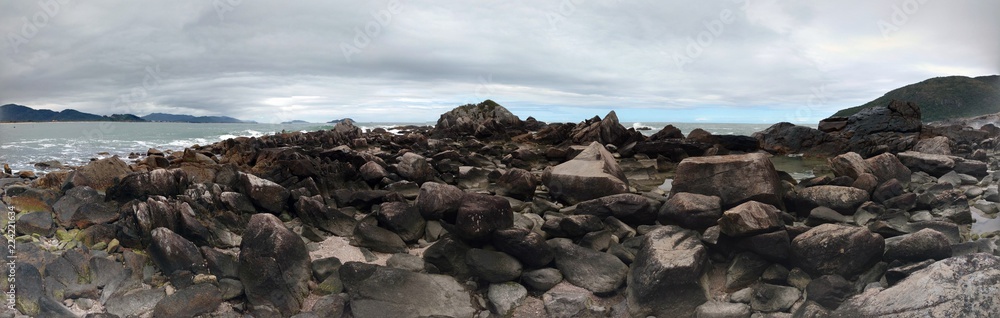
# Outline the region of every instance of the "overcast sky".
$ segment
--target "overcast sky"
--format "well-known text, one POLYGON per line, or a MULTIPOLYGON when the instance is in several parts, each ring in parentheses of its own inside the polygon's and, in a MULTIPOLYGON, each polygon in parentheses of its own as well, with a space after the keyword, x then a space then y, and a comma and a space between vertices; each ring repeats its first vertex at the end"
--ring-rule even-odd
POLYGON ((813 1, 739 0, 710 1, 616 0, 508 1, 264 1, 240 0, 145 1, 45 0, 4 2, 0 17, 4 44, 0 62, 0 102, 57 110, 71 108, 100 114, 157 112, 231 116, 265 123, 300 119, 316 122, 348 117, 364 122, 429 122, 453 107, 492 98, 522 118, 532 116, 545 121, 579 121, 615 109, 623 121, 768 123, 782 121, 814 123, 838 110, 872 100, 892 89, 938 76, 956 75, 977 76, 1000 73, 1000 1, 961 0, 813 1))

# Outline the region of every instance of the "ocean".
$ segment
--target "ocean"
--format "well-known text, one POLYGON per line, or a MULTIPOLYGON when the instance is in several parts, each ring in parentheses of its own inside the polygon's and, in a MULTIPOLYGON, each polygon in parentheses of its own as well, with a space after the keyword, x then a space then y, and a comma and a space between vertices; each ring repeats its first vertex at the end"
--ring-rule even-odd
MULTIPOLYGON (((257 137, 283 131, 312 131, 332 128, 334 124, 206 124, 184 123, 123 123, 101 122, 58 122, 54 123, 0 123, 0 165, 9 164, 13 171, 37 170, 34 163, 56 160, 65 165, 74 166, 84 165, 93 158, 99 159, 117 155, 126 159, 130 153, 144 154, 149 148, 178 151, 196 144, 204 145, 240 136, 257 137)), ((640 132, 649 136, 671 123, 686 134, 697 127, 718 135, 751 135, 755 132, 765 129, 770 125, 755 124, 623 122, 624 127, 651 128, 640 132)), ((356 123, 361 129, 388 128, 404 125, 433 125, 434 121, 419 123, 356 123)))

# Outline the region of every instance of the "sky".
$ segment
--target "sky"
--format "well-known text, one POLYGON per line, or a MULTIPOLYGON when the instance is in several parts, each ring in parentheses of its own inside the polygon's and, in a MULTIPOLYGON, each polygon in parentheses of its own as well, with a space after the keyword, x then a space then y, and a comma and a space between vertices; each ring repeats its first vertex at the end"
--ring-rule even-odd
POLYGON ((815 123, 840 109, 864 104, 895 88, 939 76, 1000 74, 1000 1, 881 0, 807 1, 749 0, 696 1, 653 0, 461 1, 456 0, 290 1, 212 0, 147 1, 42 0, 5 2, 0 13, 0 34, 4 38, 0 60, 0 102, 57 110, 70 108, 98 114, 127 113, 145 115, 154 112, 228 116, 261 122, 300 120, 320 122, 349 117, 361 122, 429 122, 456 106, 493 99, 523 119, 532 116, 543 121, 576 122, 614 110, 622 121, 752 123, 796 122, 815 123))

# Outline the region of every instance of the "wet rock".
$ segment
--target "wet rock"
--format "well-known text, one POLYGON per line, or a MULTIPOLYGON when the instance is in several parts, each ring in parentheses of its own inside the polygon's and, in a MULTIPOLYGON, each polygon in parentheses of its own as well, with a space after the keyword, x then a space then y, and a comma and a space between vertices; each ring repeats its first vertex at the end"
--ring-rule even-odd
POLYGON ((450 220, 454 220, 465 194, 462 190, 455 186, 432 182, 428 182, 421 185, 416 205, 422 216, 428 220, 439 220, 443 219, 450 220))
POLYGON ((434 180, 436 177, 434 168, 429 164, 426 158, 415 153, 409 152, 404 154, 399 158, 399 163, 395 165, 396 171, 400 177, 421 184, 425 182, 434 180))
POLYGON ((646 235, 629 273, 626 294, 630 315, 642 317, 651 315, 658 316, 671 316, 683 313, 693 314, 696 308, 707 300, 705 292, 699 281, 707 261, 707 249, 701 244, 698 233, 673 226, 659 227, 646 235))
POLYGON ((489 240, 493 232, 497 230, 509 228, 513 226, 513 213, 509 201, 500 197, 480 194, 466 194, 458 208, 455 223, 455 234, 464 239, 472 241, 478 241, 489 240))
POLYGON ((71 172, 62 188, 69 189, 74 187, 87 186, 99 191, 103 192, 117 183, 117 181, 126 176, 131 171, 126 163, 117 157, 112 157, 91 162, 86 165, 71 172))
POLYGON ((552 268, 545 268, 531 271, 527 271, 522 274, 521 281, 533 289, 539 291, 547 291, 563 281, 563 276, 559 270, 552 268))
POLYGON ((814 275, 839 275, 845 277, 852 277, 866 270, 879 261, 883 253, 885 244, 883 238, 865 228, 831 224, 823 224, 795 237, 792 242, 792 260, 802 269, 814 275))
POLYGON ((516 259, 509 255, 501 252, 489 251, 481 249, 470 249, 466 255, 466 261, 473 275, 492 283, 500 283, 514 280, 521 276, 522 272, 522 265, 516 259))
POLYGON ((877 288, 868 290, 861 294, 849 299, 831 314, 835 317, 916 317, 920 316, 939 317, 954 317, 975 316, 990 312, 1000 304, 1000 295, 981 291, 994 289, 1000 277, 1000 258, 986 254, 974 254, 950 258, 933 264, 926 269, 914 273, 894 286, 886 289, 877 288))
POLYGON ((784 224, 781 219, 780 214, 780 210, 771 205, 754 201, 749 201, 726 211, 718 222, 722 233, 732 237, 741 237, 776 231, 784 228, 784 224))
POLYGON ((514 228, 509 228, 494 232, 492 240, 494 246, 501 251, 511 255, 519 260, 525 266, 529 268, 537 268, 545 266, 552 262, 554 255, 552 249, 545 241, 543 236, 528 229, 514 228))
POLYGON ((944 234, 932 229, 923 229, 914 233, 898 237, 891 238, 886 240, 886 248, 884 257, 887 261, 892 260, 900 260, 908 262, 917 262, 930 259, 941 260, 952 256, 952 248, 944 234))
POLYGON ((610 195, 628 192, 628 182, 623 172, 614 158, 601 144, 594 142, 571 160, 546 170, 542 178, 551 195, 556 199, 568 204, 573 204, 610 195))
POLYGON ((730 208, 751 200, 783 207, 781 182, 772 164, 765 154, 757 153, 753 154, 687 158, 678 165, 670 196, 684 192, 720 197, 722 208, 730 208))
POLYGON ((345 288, 350 296, 351 315, 358 318, 377 317, 422 317, 435 316, 460 317, 472 317, 477 312, 472 306, 471 296, 459 282, 449 276, 415 273, 403 270, 352 262, 348 262, 341 267, 340 272, 345 288))
POLYGON ((406 242, 414 242, 423 237, 426 222, 416 207, 410 207, 406 202, 386 202, 381 205, 376 217, 380 226, 384 227, 398 234, 401 239, 406 242))
POLYGON ((216 310, 222 302, 221 294, 219 288, 210 284, 199 284, 178 291, 164 298, 157 303, 153 310, 152 317, 192 317, 212 312, 216 310))
POLYGON ((288 190, 282 186, 269 180, 263 179, 251 174, 243 173, 239 173, 241 192, 247 195, 256 206, 271 213, 278 214, 284 211, 287 207, 288 203, 287 201, 290 194, 288 190))
POLYGON ((497 182, 498 189, 497 192, 498 195, 506 196, 525 201, 530 201, 533 197, 537 186, 537 182, 534 176, 526 170, 517 168, 512 168, 503 174, 497 182))
POLYGON ((270 305, 279 310, 282 315, 289 316, 299 312, 308 290, 308 283, 311 277, 310 257, 301 238, 289 230, 273 215, 261 213, 252 216, 243 235, 239 257, 239 278, 244 287, 248 302, 254 306, 270 305))
POLYGON ((665 224, 675 223, 685 228, 694 229, 704 229, 716 225, 720 217, 722 217, 721 200, 719 197, 688 193, 676 193, 669 198, 662 206, 658 214, 660 223, 665 224))
POLYGON ((616 290, 626 279, 628 267, 614 256, 576 245, 567 239, 558 238, 547 241, 554 251, 556 267, 560 270, 566 280, 573 284, 587 289, 597 294, 607 294, 616 290))
POLYGON ((818 186, 802 189, 798 191, 798 195, 795 200, 798 209, 803 210, 810 210, 819 206, 827 207, 846 215, 853 215, 859 207, 870 199, 869 193, 867 191, 851 187, 835 186, 818 186))
POLYGON ((184 193, 184 190, 192 183, 187 175, 183 170, 177 169, 168 170, 164 169, 158 169, 148 172, 139 172, 130 174, 126 176, 118 183, 107 190, 107 195, 108 199, 124 202, 134 199, 143 199, 150 195, 174 196, 184 193))

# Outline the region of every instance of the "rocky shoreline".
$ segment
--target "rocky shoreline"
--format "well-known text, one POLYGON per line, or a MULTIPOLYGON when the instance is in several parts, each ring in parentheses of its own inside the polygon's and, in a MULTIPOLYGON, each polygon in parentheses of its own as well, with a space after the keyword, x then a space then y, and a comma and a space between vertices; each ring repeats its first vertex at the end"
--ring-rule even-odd
POLYGON ((974 222, 994 218, 998 213, 997 127, 925 126, 917 105, 897 101, 844 118, 825 119, 817 129, 780 123, 752 136, 716 136, 698 128, 686 136, 671 126, 649 137, 620 124, 614 112, 573 124, 546 124, 529 118, 523 121, 493 101, 459 107, 442 115, 435 127, 408 127, 399 135, 380 129, 362 131, 347 120, 330 130, 232 139, 167 155, 154 149, 127 162, 116 157, 42 175, 3 173, 1 207, 15 214, 16 280, 2 283, 17 285, 13 309, 0 309, 0 317, 781 317, 852 317, 997 316, 1000 273, 995 231, 971 231, 974 222), (774 168, 769 156, 796 153, 829 158, 830 174, 802 181, 774 168))

